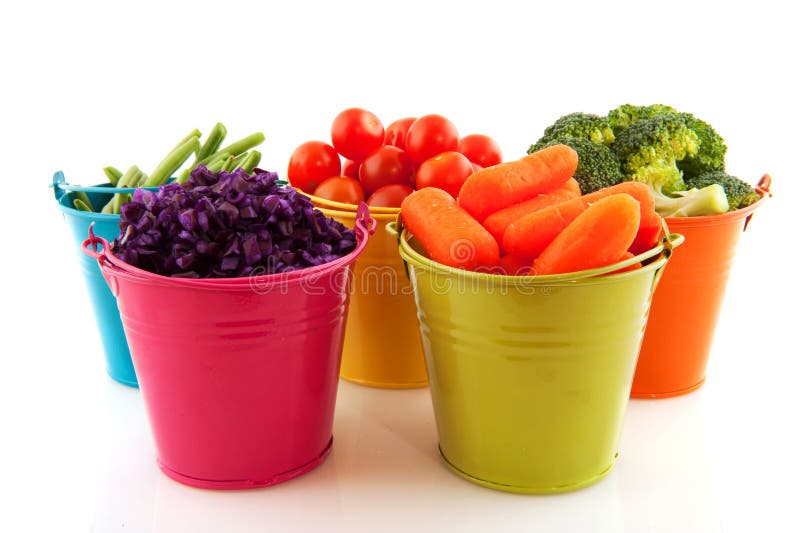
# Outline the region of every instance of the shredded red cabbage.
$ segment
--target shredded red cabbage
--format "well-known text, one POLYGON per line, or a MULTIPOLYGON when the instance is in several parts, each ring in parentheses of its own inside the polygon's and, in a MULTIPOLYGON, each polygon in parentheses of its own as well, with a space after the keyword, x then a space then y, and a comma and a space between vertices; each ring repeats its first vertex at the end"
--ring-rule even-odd
POLYGON ((132 201, 121 207, 120 236, 113 242, 113 252, 124 261, 138 268, 166 276, 200 278, 239 277, 255 274, 283 273, 326 263, 345 255, 355 248, 356 240, 354 232, 316 209, 308 198, 291 187, 279 185, 277 173, 256 169, 249 175, 240 169, 232 173, 210 171, 203 165, 192 171, 190 180, 184 184, 172 183, 161 186, 157 192, 138 189, 134 192, 132 201))

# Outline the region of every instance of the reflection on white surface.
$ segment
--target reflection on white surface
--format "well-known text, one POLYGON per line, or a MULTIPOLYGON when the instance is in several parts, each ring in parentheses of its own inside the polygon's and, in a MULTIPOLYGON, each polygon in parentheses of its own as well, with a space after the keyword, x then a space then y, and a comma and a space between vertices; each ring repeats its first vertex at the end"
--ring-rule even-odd
POLYGON ((622 499, 625 510, 625 531, 633 533, 668 532, 707 532, 718 531, 720 522, 714 509, 710 489, 708 455, 704 429, 705 423, 704 392, 702 388, 692 394, 676 398, 653 400, 630 400, 621 446, 624 460, 620 461, 618 473, 623 490, 622 499))
POLYGON ((307 474, 278 486, 246 491, 209 491, 183 486, 158 472, 146 418, 137 392, 109 383, 108 428, 108 456, 96 511, 94 529, 99 532, 121 530, 166 532, 273 531, 377 531, 438 530, 483 531, 523 526, 548 531, 622 531, 625 521, 620 493, 620 477, 616 470, 598 484, 578 492, 551 496, 531 496, 502 493, 474 485, 450 473, 439 458, 432 410, 428 389, 395 391, 366 388, 341 381, 336 415, 334 451, 324 464, 307 474))

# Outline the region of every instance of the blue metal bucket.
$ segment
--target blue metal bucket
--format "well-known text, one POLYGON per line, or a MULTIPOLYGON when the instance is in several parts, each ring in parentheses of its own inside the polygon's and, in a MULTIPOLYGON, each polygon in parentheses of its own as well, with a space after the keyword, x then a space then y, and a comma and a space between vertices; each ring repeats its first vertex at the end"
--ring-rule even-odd
POLYGON ((120 219, 118 215, 79 211, 73 207, 74 192, 81 191, 87 194, 93 205, 104 205, 116 192, 130 192, 134 189, 122 188, 115 188, 108 184, 92 187, 80 187, 67 184, 63 174, 60 170, 53 175, 53 187, 58 204, 71 233, 93 309, 105 355, 107 372, 114 380, 129 386, 138 387, 137 379, 131 359, 116 300, 103 277, 96 261, 81 252, 81 244, 86 238, 90 224, 94 223, 94 233, 110 242, 118 236, 120 219))

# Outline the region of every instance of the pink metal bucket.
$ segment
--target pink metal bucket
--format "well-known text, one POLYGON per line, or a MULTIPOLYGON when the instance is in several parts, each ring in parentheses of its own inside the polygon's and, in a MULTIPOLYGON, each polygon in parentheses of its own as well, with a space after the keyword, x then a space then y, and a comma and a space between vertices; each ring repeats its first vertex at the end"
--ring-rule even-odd
POLYGON ((217 489, 239 489, 276 484, 312 470, 324 460, 332 446, 332 427, 353 263, 364 248, 376 224, 363 204, 356 223, 357 245, 353 252, 330 263, 285 274, 225 279, 186 279, 165 277, 137 269, 112 255, 107 242, 92 235, 83 244, 83 251, 96 258, 107 283, 115 295, 156 444, 159 467, 173 479, 192 486, 217 489))

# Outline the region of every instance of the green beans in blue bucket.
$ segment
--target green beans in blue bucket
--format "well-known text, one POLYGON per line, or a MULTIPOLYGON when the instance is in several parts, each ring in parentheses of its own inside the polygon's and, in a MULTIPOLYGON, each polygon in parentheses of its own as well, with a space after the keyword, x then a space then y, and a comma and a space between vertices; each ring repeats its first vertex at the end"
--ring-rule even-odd
POLYGON ((135 191, 131 202, 124 204, 121 209, 120 235, 113 243, 113 253, 129 264, 163 276, 197 278, 227 278, 261 274, 285 273, 330 262, 354 250, 356 242, 355 233, 316 209, 308 198, 291 187, 277 184, 277 173, 254 169, 252 176, 241 169, 230 173, 222 171, 214 172, 202 165, 194 170, 186 183, 171 183, 161 186, 157 192, 140 189, 135 191))

